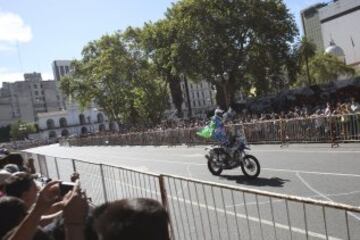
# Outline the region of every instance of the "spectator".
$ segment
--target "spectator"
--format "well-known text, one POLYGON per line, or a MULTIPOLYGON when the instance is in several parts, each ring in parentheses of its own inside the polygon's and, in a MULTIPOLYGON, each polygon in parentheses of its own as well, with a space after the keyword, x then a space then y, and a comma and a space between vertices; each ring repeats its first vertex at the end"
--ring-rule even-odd
POLYGON ((149 199, 137 198, 139 199, 126 199, 105 204, 100 206, 102 212, 97 212, 98 216, 95 216, 94 223, 95 230, 97 233, 99 239, 104 240, 112 240, 116 239, 127 240, 169 240, 169 219, 166 211, 159 202, 149 199))
POLYGON ((19 172, 6 179, 5 190, 7 195, 19 198, 23 200, 28 210, 35 202, 37 197, 37 195, 39 190, 34 180, 34 175, 29 174, 24 172, 19 172))
POLYGON ((10 197, 6 196, 1 198, 0 199, 0 239, 4 239, 2 238, 11 230, 20 223, 27 213, 27 208, 24 202, 20 199, 15 197, 10 197))
POLYGON ((5 195, 5 185, 6 179, 10 177, 11 175, 10 173, 5 170, 1 169, 0 172, 0 198, 5 195))
POLYGON ((19 166, 15 164, 9 163, 10 164, 6 164, 3 168, 3 169, 12 174, 17 173, 15 172, 20 172, 20 170, 19 166))
MULTIPOLYGON (((72 191, 68 192, 60 202, 58 202, 59 198, 59 182, 54 181, 49 183, 41 190, 34 206, 17 227, 15 228, 6 235, 6 240, 29 240, 52 239, 39 227, 41 216, 56 204, 61 203, 64 207, 65 237, 66 240, 84 240, 85 217, 87 212, 88 206, 85 195, 81 193, 78 182, 75 186, 72 191)), ((26 210, 26 204, 22 205, 26 210)), ((0 218, 5 216, 1 213, 0 218)))
POLYGON ((352 97, 351 104, 350 108, 352 113, 355 113, 360 112, 360 107, 359 103, 355 102, 355 99, 353 98, 352 97))

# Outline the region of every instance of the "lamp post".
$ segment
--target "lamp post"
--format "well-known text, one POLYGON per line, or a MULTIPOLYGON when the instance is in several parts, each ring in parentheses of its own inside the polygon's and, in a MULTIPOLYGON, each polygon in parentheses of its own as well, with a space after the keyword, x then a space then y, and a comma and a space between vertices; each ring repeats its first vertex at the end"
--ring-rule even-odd
POLYGON ((229 106, 229 98, 227 90, 227 87, 229 79, 230 78, 228 73, 226 71, 222 74, 217 74, 215 77, 215 81, 222 86, 226 108, 227 107, 229 106))

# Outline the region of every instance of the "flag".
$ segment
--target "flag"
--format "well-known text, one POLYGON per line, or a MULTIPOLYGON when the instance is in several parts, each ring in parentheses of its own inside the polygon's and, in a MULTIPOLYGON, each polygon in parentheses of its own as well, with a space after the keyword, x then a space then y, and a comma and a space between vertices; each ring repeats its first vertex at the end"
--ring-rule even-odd
POLYGON ((356 47, 355 46, 352 36, 351 39, 352 47, 356 47))
POLYGON ((203 128, 199 130, 196 134, 197 135, 204 138, 208 139, 211 138, 215 129, 215 124, 212 120, 209 124, 203 128))

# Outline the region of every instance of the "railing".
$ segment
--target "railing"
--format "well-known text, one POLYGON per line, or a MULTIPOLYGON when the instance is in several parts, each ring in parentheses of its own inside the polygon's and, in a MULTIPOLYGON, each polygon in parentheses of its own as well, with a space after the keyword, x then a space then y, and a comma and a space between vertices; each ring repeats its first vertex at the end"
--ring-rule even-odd
MULTIPOLYGON (((250 123, 227 125, 227 131, 234 132, 239 129, 244 132, 246 138, 249 143, 274 143, 297 142, 351 142, 360 141, 360 114, 350 114, 346 115, 336 115, 327 117, 323 116, 305 118, 289 119, 273 120, 250 123)), ((88 145, 152 145, 201 144, 211 143, 211 140, 201 139, 195 135, 199 128, 188 128, 186 129, 173 129, 161 131, 121 134, 115 134, 107 136, 93 136, 85 138, 67 140, 69 144, 77 146, 88 145)))
POLYGON ((48 177, 56 179, 67 180, 71 173, 75 171, 80 173, 82 187, 97 205, 107 201, 124 198, 145 197, 155 199, 163 203, 170 215, 172 226, 172 239, 185 240, 212 239, 216 240, 225 239, 255 240, 306 239, 324 239, 329 240, 348 239, 359 240, 360 232, 360 208, 331 202, 327 202, 251 189, 231 186, 169 175, 148 173, 132 169, 88 162, 79 160, 46 156, 24 152, 25 158, 34 157, 36 169, 48 177))

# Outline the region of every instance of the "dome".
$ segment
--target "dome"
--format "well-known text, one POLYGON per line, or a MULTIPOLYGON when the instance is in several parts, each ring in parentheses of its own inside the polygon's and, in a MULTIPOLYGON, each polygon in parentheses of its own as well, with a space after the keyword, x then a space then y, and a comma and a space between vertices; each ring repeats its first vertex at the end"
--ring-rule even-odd
POLYGON ((325 53, 330 54, 337 57, 345 57, 345 55, 343 49, 341 47, 337 46, 333 40, 331 40, 329 45, 330 46, 326 48, 325 53))

